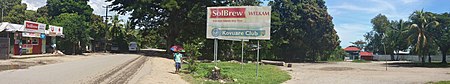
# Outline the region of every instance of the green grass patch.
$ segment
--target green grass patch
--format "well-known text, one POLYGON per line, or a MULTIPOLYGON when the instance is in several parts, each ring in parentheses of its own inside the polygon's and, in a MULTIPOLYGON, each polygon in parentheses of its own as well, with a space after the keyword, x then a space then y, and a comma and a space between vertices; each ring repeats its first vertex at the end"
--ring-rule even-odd
MULTIPOLYGON (((279 84, 292 78, 290 76, 287 72, 280 69, 275 66, 271 65, 260 65, 259 68, 259 75, 257 79, 256 76, 256 64, 243 64, 243 68, 241 68, 241 64, 237 63, 224 62, 220 62, 217 67, 221 68, 221 76, 228 80, 227 83, 232 84, 279 84), (233 81, 233 80, 237 80, 238 81, 233 81)), ((216 81, 212 81, 207 79, 208 73, 213 69, 215 64, 213 63, 199 63, 199 65, 198 69, 196 73, 190 74, 182 74, 183 78, 184 79, 193 84, 218 84, 221 82, 216 81)))
POLYGON ((426 84, 450 84, 450 81, 440 81, 438 82, 429 82, 426 84))
POLYGON ((360 60, 354 60, 351 62, 358 63, 370 63, 372 61, 360 60))

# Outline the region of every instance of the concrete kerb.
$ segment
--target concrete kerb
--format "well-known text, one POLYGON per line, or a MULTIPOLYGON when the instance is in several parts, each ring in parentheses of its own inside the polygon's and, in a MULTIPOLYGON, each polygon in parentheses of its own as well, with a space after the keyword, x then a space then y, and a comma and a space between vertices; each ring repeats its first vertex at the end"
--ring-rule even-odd
POLYGON ((56 54, 40 54, 36 55, 25 55, 19 56, 17 55, 11 56, 11 59, 25 59, 32 58, 47 57, 53 57, 58 56, 62 56, 64 55, 56 54))

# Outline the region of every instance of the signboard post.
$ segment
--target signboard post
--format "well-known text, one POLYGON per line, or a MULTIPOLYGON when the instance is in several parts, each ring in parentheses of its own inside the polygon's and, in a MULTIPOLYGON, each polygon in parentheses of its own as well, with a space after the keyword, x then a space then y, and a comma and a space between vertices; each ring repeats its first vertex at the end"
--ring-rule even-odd
MULTIPOLYGON (((256 76, 258 76, 259 56, 259 40, 270 40, 270 34, 271 10, 271 6, 260 7, 262 6, 228 6, 226 7, 207 7, 207 28, 206 37, 209 39, 214 39, 214 61, 217 67, 217 49, 218 45, 217 40, 220 39, 224 40, 235 39, 241 39, 243 45, 243 39, 253 39, 258 40, 258 44, 256 68, 256 76)), ((241 62, 243 62, 243 47, 242 48, 242 53, 241 62)))

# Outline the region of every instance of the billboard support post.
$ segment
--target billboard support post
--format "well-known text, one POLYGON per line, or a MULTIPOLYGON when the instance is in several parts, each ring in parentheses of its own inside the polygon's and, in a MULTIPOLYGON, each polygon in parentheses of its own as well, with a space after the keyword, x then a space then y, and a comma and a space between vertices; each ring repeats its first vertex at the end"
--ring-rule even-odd
POLYGON ((244 62, 243 60, 244 50, 244 41, 245 40, 241 39, 241 70, 243 70, 243 66, 244 62))
POLYGON ((217 61, 218 47, 218 41, 216 37, 214 40, 214 58, 215 66, 217 66, 217 61))
POLYGON ((258 39, 257 42, 257 54, 256 67, 256 79, 258 79, 258 75, 259 63, 259 59, 260 55, 259 57, 260 53, 260 43, 258 39))

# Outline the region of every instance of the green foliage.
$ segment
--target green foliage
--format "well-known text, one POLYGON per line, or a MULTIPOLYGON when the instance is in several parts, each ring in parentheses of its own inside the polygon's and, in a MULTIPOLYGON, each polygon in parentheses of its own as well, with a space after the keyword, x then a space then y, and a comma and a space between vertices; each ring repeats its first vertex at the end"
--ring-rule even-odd
MULTIPOLYGON (((256 69, 255 64, 243 64, 243 69, 239 63, 220 62, 218 65, 221 69, 221 73, 227 80, 231 81, 234 79, 238 80, 234 82, 231 82, 231 84, 278 84, 288 80, 291 79, 291 78, 287 72, 279 69, 277 66, 269 65, 260 65, 259 70, 259 75, 257 79, 255 81, 255 75, 256 75, 255 71, 256 69)), ((214 81, 212 82, 208 81, 204 81, 205 78, 212 69, 214 68, 215 64, 213 63, 199 63, 199 68, 196 72, 198 73, 196 74, 191 74, 187 76, 192 76, 195 78, 191 83, 197 84, 208 83, 218 84, 220 82, 214 81)))
POLYGON ((48 10, 47 13, 50 16, 57 16, 64 13, 76 13, 82 17, 85 21, 89 21, 90 20, 89 16, 92 14, 93 10, 87 3, 90 0, 47 0, 47 5, 43 7, 47 7, 46 9, 48 10))
MULTIPOLYGON (((159 45, 163 42, 165 42, 164 46, 168 49, 171 45, 178 44, 198 44, 191 39, 199 39, 204 41, 204 46, 208 46, 198 49, 203 56, 202 58, 211 58, 212 56, 213 41, 204 39, 206 26, 206 8, 214 6, 258 6, 261 2, 258 0, 246 0, 240 1, 218 0, 207 1, 199 0, 192 0, 188 1, 184 0, 152 0, 148 1, 144 0, 128 1, 114 0, 116 1, 108 0, 107 1, 112 2, 112 11, 118 11, 119 14, 124 14, 129 13, 132 15, 129 19, 131 26, 139 26, 143 28, 142 35, 146 42, 146 46, 152 46, 159 45)), ((329 56, 339 44, 339 39, 333 27, 332 18, 327 12, 327 9, 323 0, 308 1, 310 0, 295 1, 278 0, 270 2, 270 6, 272 6, 272 30, 275 31, 271 34, 273 39, 270 41, 261 41, 262 47, 261 52, 262 50, 261 58, 265 59, 282 60, 288 60, 295 58, 293 61, 307 60, 314 61, 318 59, 330 57, 329 56)), ((220 41, 218 45, 222 47, 219 50, 219 59, 227 60, 240 58, 240 52, 236 51, 240 49, 240 43, 231 41, 220 41)), ((252 54, 246 54, 246 59, 254 58, 252 54)), ((246 44, 256 44, 255 40, 250 42, 246 42, 246 44)))
POLYGON ((204 47, 203 42, 204 44, 204 40, 198 39, 194 39, 195 43, 191 43, 183 44, 184 48, 186 52, 186 54, 185 55, 189 58, 187 59, 189 63, 188 62, 188 67, 187 69, 192 73, 196 71, 198 67, 198 63, 196 61, 200 55, 201 56, 202 56, 202 52, 201 54, 200 49, 204 47))
POLYGON ((332 51, 338 46, 340 42, 333 25, 332 21, 332 17, 327 13, 327 9, 323 0, 315 0, 311 1, 307 0, 294 1, 286 0, 276 0, 269 3, 272 8, 272 23, 271 27, 272 31, 272 37, 271 41, 274 47, 274 52, 278 56, 283 56, 286 60, 297 61, 314 61, 323 58, 327 58, 328 54, 323 52, 332 51))
POLYGON ((343 61, 344 59, 344 57, 348 56, 346 52, 339 46, 338 47, 337 46, 333 52, 332 50, 330 56, 326 58, 326 61, 343 61))
POLYGON ((450 81, 441 81, 437 82, 430 82, 426 84, 450 84, 450 81))
POLYGON ((85 22, 83 17, 75 13, 64 13, 58 16, 51 22, 52 24, 60 26, 64 28, 64 33, 65 37, 59 41, 58 40, 60 46, 58 46, 58 49, 61 49, 64 53, 69 54, 81 54, 84 50, 84 46, 86 46, 89 41, 89 36, 87 32, 88 32, 88 26, 86 26, 87 23, 85 22))
POLYGON ((387 32, 391 25, 389 21, 385 15, 379 14, 378 15, 374 17, 371 21, 371 22, 373 25, 373 31, 369 32, 364 35, 365 39, 367 42, 368 43, 365 49, 365 50, 369 51, 373 51, 374 53, 387 54, 388 51, 385 51, 385 41, 386 36, 385 33, 387 32))
POLYGON ((410 18, 412 21, 412 23, 408 32, 408 39, 411 45, 412 44, 414 48, 414 49, 421 58, 422 56, 422 62, 425 62, 424 57, 428 52, 429 54, 429 50, 432 45, 432 40, 435 39, 432 35, 432 32, 428 32, 429 30, 437 27, 438 24, 439 26, 439 22, 435 21, 435 16, 431 13, 427 12, 423 12, 423 10, 419 11, 415 11, 410 17, 410 18))
POLYGON ((26 18, 25 11, 27 7, 27 5, 25 4, 15 4, 14 6, 10 6, 12 7, 8 13, 7 11, 7 15, 3 17, 4 20, 2 21, 9 22, 19 24, 23 24, 23 23, 26 18))
POLYGON ((362 60, 354 60, 351 62, 358 63, 370 63, 370 61, 362 60))

